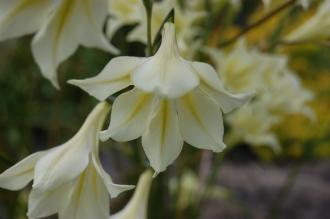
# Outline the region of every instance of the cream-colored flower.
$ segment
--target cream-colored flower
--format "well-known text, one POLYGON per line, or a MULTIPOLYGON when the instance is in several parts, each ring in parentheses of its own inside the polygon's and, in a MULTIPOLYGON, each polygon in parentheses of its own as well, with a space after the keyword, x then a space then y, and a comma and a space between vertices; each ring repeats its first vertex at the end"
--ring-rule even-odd
POLYGON ((276 55, 265 54, 253 49, 248 49, 244 40, 240 40, 229 53, 225 53, 220 50, 213 48, 205 49, 215 63, 220 76, 230 91, 237 92, 245 92, 249 90, 256 90, 256 98, 249 104, 237 110, 227 117, 228 122, 232 128, 226 140, 232 144, 242 141, 255 145, 268 145, 277 150, 279 149, 279 144, 275 134, 271 132, 271 127, 275 124, 279 122, 283 113, 302 113, 313 119, 313 113, 307 105, 308 101, 312 100, 313 96, 311 92, 302 86, 300 80, 293 71, 288 68, 287 57, 276 55))
POLYGON ((295 29, 284 38, 285 41, 292 42, 311 40, 325 40, 329 38, 330 36, 330 1, 326 0, 319 6, 319 7, 316 13, 308 20, 296 29, 295 29))
MULTIPOLYGON (((152 39, 153 40, 165 18, 172 8, 175 8, 175 27, 176 25, 178 43, 180 50, 185 57, 192 57, 192 48, 190 43, 199 31, 199 29, 193 25, 198 19, 205 15, 203 12, 194 11, 191 7, 186 7, 183 11, 177 0, 167 0, 165 1, 154 1, 151 22, 152 39)), ((127 1, 117 0, 109 0, 109 13, 113 16, 109 19, 108 32, 108 36, 111 37, 121 26, 129 24, 137 24, 137 25, 128 36, 128 41, 137 41, 146 43, 147 39, 146 35, 147 33, 147 25, 146 14, 144 6, 140 0, 131 0, 127 1)))
POLYGON ((32 43, 32 50, 34 58, 39 66, 41 70, 42 75, 51 81, 54 86, 58 88, 57 69, 58 65, 64 61, 76 51, 79 45, 98 48, 107 51, 115 52, 117 51, 113 46, 109 44, 102 32, 103 25, 107 15, 107 0, 55 0, 0 0, 0 40, 4 40, 10 38, 32 33, 37 32, 32 43))
POLYGON ((266 103, 259 101, 254 101, 254 102, 244 106, 227 117, 227 120, 230 125, 232 131, 229 132, 226 138, 226 142, 231 145, 234 145, 241 142, 246 142, 255 146, 264 145, 271 147, 275 152, 280 152, 280 145, 278 141, 277 137, 271 130, 272 126, 280 122, 279 118, 271 113, 268 109, 266 103))
POLYGON ((207 149, 219 152, 225 147, 222 141, 223 131, 222 111, 226 113, 242 105, 251 98, 251 94, 243 94, 235 95, 227 92, 213 67, 205 63, 187 61, 180 56, 175 37, 174 23, 166 23, 164 27, 163 38, 160 48, 154 56, 146 58, 128 57, 120 57, 112 59, 102 72, 94 78, 83 80, 72 80, 68 82, 80 87, 98 99, 103 100, 117 91, 131 85, 135 85, 134 89, 119 96, 114 102, 109 129, 101 133, 101 137, 104 141, 110 137, 118 141, 129 141, 142 136, 142 144, 151 165, 157 172, 164 171, 178 156, 182 148, 184 141, 198 148, 207 149))
POLYGON ((110 215, 110 219, 147 219, 148 202, 149 198, 149 194, 152 182, 153 177, 152 176, 152 171, 150 170, 146 170, 140 177, 135 191, 132 197, 128 203, 122 210, 115 214, 111 216, 110 215))
POLYGON ((58 213, 60 219, 77 218, 85 219, 96 218, 108 218, 109 210, 109 198, 108 193, 113 197, 124 191, 132 188, 132 186, 118 185, 113 183, 110 176, 103 169, 98 157, 98 133, 102 126, 105 118, 109 110, 109 107, 104 101, 96 106, 90 114, 81 128, 74 137, 64 144, 46 151, 36 153, 31 155, 7 170, 0 175, 0 187, 12 190, 18 190, 23 188, 33 179, 33 188, 29 197, 28 218, 39 218, 58 213))

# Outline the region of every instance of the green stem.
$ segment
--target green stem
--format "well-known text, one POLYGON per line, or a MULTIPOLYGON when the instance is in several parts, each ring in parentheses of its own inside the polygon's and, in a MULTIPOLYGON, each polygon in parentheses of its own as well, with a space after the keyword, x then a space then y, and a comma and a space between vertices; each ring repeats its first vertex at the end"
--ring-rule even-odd
POLYGON ((285 182, 282 186, 274 201, 271 204, 269 210, 269 214, 268 218, 271 219, 278 219, 280 215, 281 210, 290 193, 290 192, 294 186, 301 169, 301 162, 297 162, 299 163, 294 164, 292 168, 290 170, 288 174, 287 178, 285 182))
POLYGON ((145 7, 147 18, 147 55, 150 56, 153 54, 152 37, 151 22, 152 18, 153 0, 143 0, 143 2, 145 7))
POLYGON ((250 25, 244 28, 236 35, 232 38, 224 42, 219 45, 219 48, 222 48, 230 45, 238 40, 238 39, 252 30, 257 27, 269 20, 278 14, 285 9, 292 5, 297 1, 295 0, 289 0, 278 7, 276 8, 268 14, 263 17, 250 25))

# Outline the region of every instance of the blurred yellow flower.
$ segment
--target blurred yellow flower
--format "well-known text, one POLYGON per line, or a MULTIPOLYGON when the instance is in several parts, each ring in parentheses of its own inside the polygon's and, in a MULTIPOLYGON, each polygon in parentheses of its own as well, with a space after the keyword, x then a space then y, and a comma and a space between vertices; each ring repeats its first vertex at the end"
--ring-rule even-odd
POLYGON ((279 144, 275 134, 271 132, 271 127, 281 121, 281 113, 300 113, 314 119, 313 111, 305 104, 309 101, 313 99, 313 93, 302 86, 300 80, 294 72, 288 68, 287 59, 285 56, 274 55, 262 53, 255 49, 248 49, 245 41, 241 39, 230 52, 226 53, 218 49, 212 48, 207 48, 206 51, 215 63, 220 76, 229 90, 235 92, 244 92, 253 90, 256 91, 256 97, 247 105, 237 110, 226 118, 232 128, 228 136, 228 143, 233 144, 242 141, 255 145, 268 145, 277 150, 279 149, 279 144))

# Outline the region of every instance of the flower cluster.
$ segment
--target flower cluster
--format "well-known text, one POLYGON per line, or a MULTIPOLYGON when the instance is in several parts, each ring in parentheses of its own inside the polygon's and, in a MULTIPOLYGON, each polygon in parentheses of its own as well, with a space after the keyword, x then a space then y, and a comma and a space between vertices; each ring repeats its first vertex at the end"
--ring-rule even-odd
MULTIPOLYGON (((275 134, 271 129, 273 125, 280 122, 283 114, 301 113, 312 118, 314 114, 306 104, 313 98, 313 94, 302 86, 297 74, 288 67, 288 59, 283 55, 267 54, 248 48, 244 40, 239 40, 232 50, 225 52, 217 48, 208 48, 204 49, 216 66, 216 69, 207 63, 187 60, 196 56, 195 49, 202 50, 200 40, 195 40, 200 30, 196 22, 206 17, 205 4, 201 5, 201 1, 187 1, 184 8, 175 0, 154 1, 152 17, 147 21, 146 9, 141 0, 0 0, 0 41, 21 36, 27 34, 36 33, 32 41, 32 53, 43 74, 58 89, 57 69, 60 64, 75 52, 80 45, 98 48, 115 54, 119 51, 108 42, 119 28, 125 25, 136 25, 128 36, 128 41, 138 41, 147 44, 147 29, 151 28, 151 36, 153 40, 162 27, 160 48, 148 57, 119 56, 112 59, 98 75, 87 79, 72 79, 67 82, 82 89, 100 101, 87 118, 78 132, 66 143, 48 150, 34 153, 7 170, 0 175, 0 187, 11 190, 20 190, 33 180, 32 189, 29 196, 28 218, 38 218, 58 214, 60 219, 109 219, 109 207, 110 197, 114 197, 135 186, 114 184, 109 174, 103 169, 99 156, 99 140, 106 141, 110 138, 119 142, 127 142, 141 137, 141 144, 151 167, 155 171, 147 170, 141 175, 136 189, 130 201, 120 212, 111 215, 111 219, 143 219, 147 217, 148 198, 153 177, 165 170, 178 158, 185 142, 196 148, 219 152, 225 148, 224 135, 223 114, 236 110, 225 119, 231 128, 226 140, 230 145, 243 141, 253 145, 269 145, 278 151, 279 143, 275 134), (112 95, 116 96, 112 105, 109 127, 105 130, 101 130, 110 108, 107 99, 112 95), (163 20, 174 7, 176 21, 163 20), (108 18, 107 29, 104 32, 104 25, 108 18)), ((289 42, 320 39, 328 39, 330 19, 329 15, 330 7, 329 1, 324 1, 316 13, 305 24, 288 34, 283 40, 289 42)), ((240 0, 213 0, 209 2, 225 10, 227 6, 237 9, 242 5, 240 0)), ((189 176, 184 182, 194 181, 187 190, 182 189, 182 194, 192 194, 198 190, 197 180, 189 176)), ((310 0, 293 1, 308 8, 310 0)), ((184 207, 194 200, 183 199, 184 207)), ((230 20, 231 15, 222 19, 224 24, 230 20)), ((264 0, 266 7, 270 6, 271 0, 264 0)))
POLYGON ((95 218, 102 219, 107 219, 109 214, 109 193, 113 198, 122 192, 133 188, 133 186, 114 184, 110 176, 102 167, 98 155, 99 146, 98 133, 102 127, 105 118, 110 108, 107 103, 101 102, 94 108, 77 134, 64 144, 48 150, 32 154, 4 172, 0 176, 0 187, 12 190, 18 190, 23 188, 33 179, 32 189, 29 196, 28 218, 42 218, 53 214, 58 213, 60 219, 78 218, 87 219, 95 218))
POLYGON ((282 114, 293 113, 301 113, 313 119, 313 113, 306 103, 314 98, 312 92, 302 86, 300 80, 295 73, 288 66, 286 56, 265 54, 255 49, 248 49, 244 40, 240 40, 230 52, 226 53, 218 49, 211 48, 207 48, 206 51, 214 62, 221 77, 229 90, 235 92, 246 92, 252 90, 256 91, 256 95, 253 101, 239 109, 227 117, 228 122, 232 128, 229 133, 228 140, 232 145, 238 141, 244 141, 253 145, 268 145, 277 150, 279 149, 279 144, 275 134, 271 132, 272 126, 280 122, 282 114))
POLYGON ((119 96, 114 103, 109 128, 101 133, 101 139, 106 140, 110 137, 117 141, 129 141, 142 136, 142 144, 145 152, 152 166, 156 172, 164 171, 178 156, 182 148, 184 141, 198 148, 208 149, 219 153, 225 146, 222 140, 223 134, 223 125, 222 112, 227 113, 240 106, 251 98, 251 94, 231 94, 225 90, 221 81, 213 67, 205 63, 187 61, 181 57, 176 41, 174 23, 165 23, 162 42, 159 49, 155 55, 147 58, 129 57, 119 57, 112 59, 100 74, 92 78, 81 80, 70 80, 69 83, 76 85, 101 101, 116 92, 130 85, 135 85, 134 89, 119 96))

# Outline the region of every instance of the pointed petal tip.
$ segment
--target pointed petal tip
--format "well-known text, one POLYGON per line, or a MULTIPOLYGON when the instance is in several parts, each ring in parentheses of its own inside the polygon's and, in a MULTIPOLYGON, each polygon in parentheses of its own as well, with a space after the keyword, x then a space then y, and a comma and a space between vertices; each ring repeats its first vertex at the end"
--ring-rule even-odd
POLYGON ((99 139, 103 142, 107 141, 111 136, 110 132, 108 131, 110 130, 102 130, 104 131, 100 131, 98 134, 99 139))
POLYGON ((51 83, 53 86, 54 88, 55 86, 55 89, 59 91, 60 89, 60 87, 57 77, 53 77, 55 78, 47 78, 51 83))
POLYGON ((218 153, 223 152, 226 147, 228 147, 223 143, 221 143, 217 145, 213 150, 213 152, 218 153))

